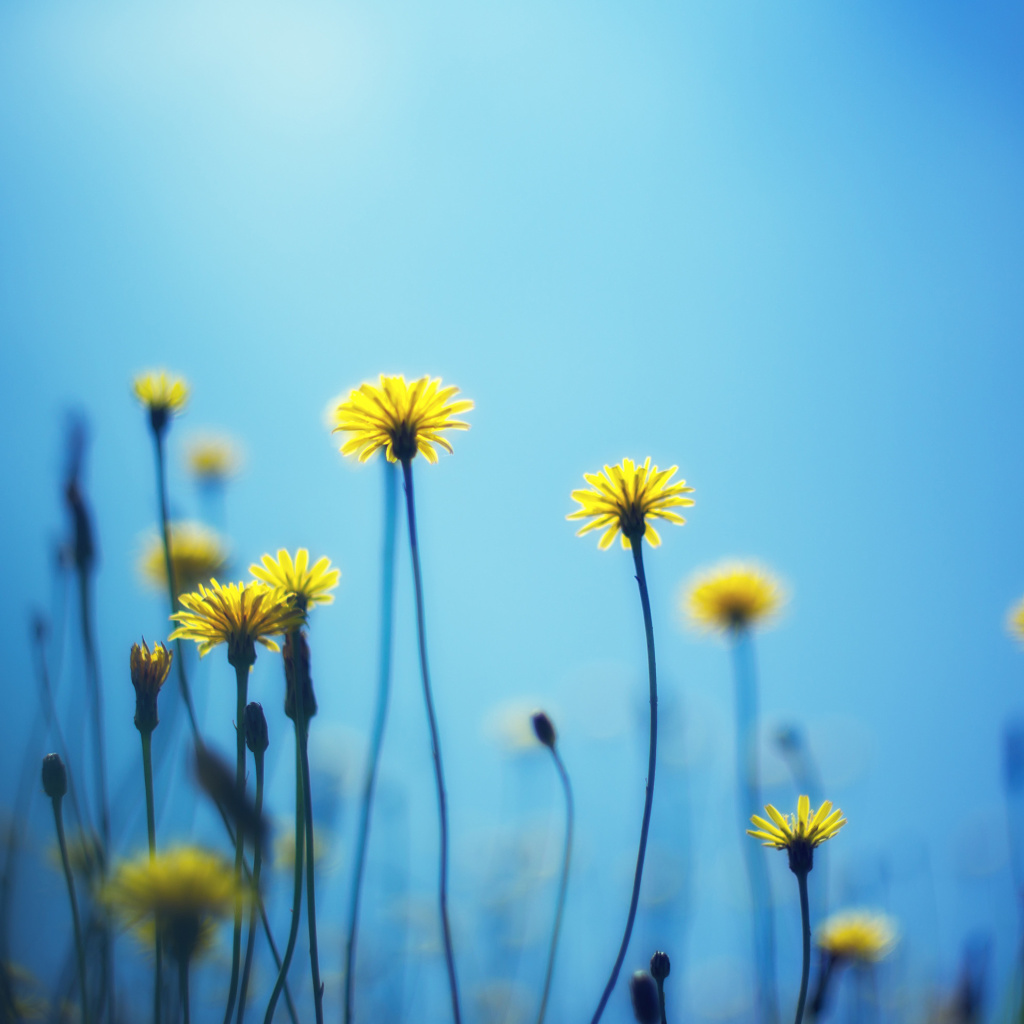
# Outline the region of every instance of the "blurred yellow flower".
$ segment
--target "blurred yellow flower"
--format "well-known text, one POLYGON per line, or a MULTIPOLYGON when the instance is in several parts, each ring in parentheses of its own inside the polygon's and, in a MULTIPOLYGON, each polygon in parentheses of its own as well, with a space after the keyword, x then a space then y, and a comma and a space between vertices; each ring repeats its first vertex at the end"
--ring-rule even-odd
POLYGON ((215 483, 223 481, 238 471, 242 461, 241 453, 237 445, 230 437, 218 435, 207 435, 193 438, 186 447, 186 468, 201 483, 215 483))
MULTIPOLYGON (((172 570, 175 577, 175 594, 194 589, 198 584, 222 573, 227 566, 228 558, 227 546, 219 534, 198 522, 180 521, 169 524, 172 570)), ((166 566, 163 540, 161 536, 154 534, 147 538, 138 562, 138 571, 145 582, 157 589, 165 590, 167 585, 166 566)))
POLYGON ((170 376, 166 370, 146 371, 133 379, 133 392, 150 413, 155 426, 162 426, 169 415, 180 413, 186 404, 189 393, 189 386, 183 378, 170 376))
POLYGON ((1007 628, 1011 635, 1019 641, 1024 642, 1024 598, 1012 606, 1007 617, 1007 628))
POLYGON ((582 506, 568 515, 567 520, 592 519, 577 531, 577 537, 598 529, 605 530, 598 543, 601 550, 610 547, 621 529, 623 548, 629 548, 631 540, 645 538, 654 547, 660 545, 660 537, 648 522, 647 518, 661 518, 680 525, 686 522, 684 518, 669 510, 674 507, 694 505, 694 501, 682 495, 694 492, 683 480, 673 483, 668 482, 678 467, 674 466, 664 471, 651 467, 649 456, 642 465, 636 465, 629 459, 623 459, 621 465, 605 466, 604 472, 584 474, 585 481, 593 488, 574 490, 570 496, 582 506))
POLYGON ((330 592, 337 586, 341 575, 339 570, 331 568, 329 559, 323 556, 310 569, 308 550, 303 548, 297 551, 294 562, 286 549, 279 549, 277 560, 267 553, 262 557, 262 565, 254 564, 250 566, 250 573, 258 580, 296 602, 299 608, 304 611, 313 605, 333 603, 334 598, 330 592))
POLYGON ((722 631, 743 629, 768 618, 776 612, 784 601, 785 597, 778 580, 764 569, 753 563, 725 562, 696 576, 689 586, 686 602, 686 609, 694 623, 703 628, 722 631))
POLYGON ((125 926, 132 929, 148 946, 154 930, 158 930, 165 949, 177 960, 186 962, 208 945, 215 923, 233 912, 236 899, 245 899, 251 890, 238 882, 233 867, 218 854, 193 846, 184 846, 157 853, 152 857, 147 853, 118 865, 104 891, 104 901, 125 926))
POLYGON ((801 795, 798 800, 797 814, 787 817, 770 804, 765 809, 771 819, 770 822, 757 815, 751 816, 751 822, 758 827, 754 830, 747 830, 747 834, 763 840, 763 845, 789 850, 792 856, 793 852, 809 854, 813 849, 832 837, 847 823, 840 810, 833 811, 831 801, 824 801, 815 813, 811 814, 809 800, 806 795, 801 795))
POLYGON ((459 389, 453 386, 441 387, 441 380, 425 376, 407 385, 402 375, 388 377, 381 374, 379 386, 365 382, 336 407, 333 432, 344 432, 352 435, 341 448, 342 455, 356 454, 360 461, 366 461, 381 447, 390 462, 407 461, 419 452, 431 463, 437 463, 436 444, 450 453, 454 450, 441 432, 452 429, 467 430, 470 425, 453 417, 475 407, 471 400, 453 400, 459 389))
POLYGON ((180 601, 184 608, 170 617, 180 624, 170 635, 169 639, 192 639, 199 645, 199 655, 203 656, 221 643, 228 644, 228 660, 232 665, 251 664, 255 657, 254 643, 258 642, 274 652, 281 648, 269 638, 299 628, 303 621, 303 614, 284 595, 257 582, 222 585, 214 579, 208 588, 200 584, 197 592, 180 594, 180 601))
POLYGON ((876 962, 887 956, 896 943, 897 933, 893 920, 881 913, 864 910, 851 910, 832 915, 822 925, 816 940, 819 947, 836 958, 867 963, 876 962))

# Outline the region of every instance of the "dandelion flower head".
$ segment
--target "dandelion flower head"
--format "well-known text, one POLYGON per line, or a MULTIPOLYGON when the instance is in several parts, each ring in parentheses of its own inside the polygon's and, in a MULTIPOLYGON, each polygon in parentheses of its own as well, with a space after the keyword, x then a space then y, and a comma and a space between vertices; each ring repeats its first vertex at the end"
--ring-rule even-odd
POLYGON ((1007 628, 1011 635, 1019 641, 1024 642, 1024 598, 1012 606, 1007 617, 1007 628))
POLYGON ((130 655, 130 677, 136 692, 136 705, 135 724, 140 732, 151 732, 158 723, 157 708, 157 697, 169 673, 172 660, 172 652, 162 643, 156 643, 151 651, 143 638, 142 645, 132 643, 130 655))
POLYGON ((169 375, 167 371, 163 369, 141 373, 133 379, 133 392, 140 402, 149 412, 153 429, 158 432, 162 431, 171 415, 179 414, 185 407, 189 393, 189 386, 183 378, 169 375))
POLYGON ((824 801, 816 812, 811 813, 808 795, 801 795, 798 800, 797 814, 787 817, 770 804, 764 807, 771 821, 754 814, 750 820, 757 828, 747 830, 747 834, 763 840, 763 845, 789 851, 791 869, 795 871, 810 870, 813 864, 813 849, 834 836, 847 822, 839 809, 834 810, 831 801, 824 801))
POLYGON ((725 631, 743 629, 769 618, 780 608, 786 598, 778 580, 757 564, 740 562, 725 562, 697 576, 689 586, 686 598, 686 610, 694 623, 703 629, 725 631))
POLYGON ((321 557, 313 566, 309 567, 309 554, 307 549, 299 548, 293 561, 286 549, 279 549, 276 561, 269 553, 263 556, 262 565, 252 564, 249 570, 256 579, 293 601, 303 611, 315 605, 332 603, 335 597, 329 592, 337 586, 341 575, 339 570, 331 567, 328 557, 321 557))
MULTIPOLYGON (((214 531, 200 523, 192 521, 180 521, 169 524, 169 534, 172 569, 175 579, 175 593, 192 590, 201 582, 222 574, 228 563, 228 550, 225 541, 214 531)), ((138 561, 138 570, 142 580, 157 590, 165 590, 167 586, 166 564, 163 539, 159 534, 152 534, 147 540, 138 561)))
POLYGON ((390 462, 407 461, 420 452, 430 463, 437 463, 436 445, 452 454, 451 444, 443 435, 444 430, 468 430, 470 425, 454 417, 473 408, 474 402, 464 399, 454 400, 459 388, 452 386, 442 387, 442 380, 426 376, 407 384, 403 376, 380 376, 380 386, 364 383, 336 406, 333 431, 351 435, 340 448, 343 455, 355 454, 364 463, 381 448, 390 462))
POLYGON ((270 637, 287 633, 300 627, 303 621, 303 613, 283 595, 259 582, 222 584, 212 579, 209 587, 200 584, 197 591, 179 595, 183 609, 170 616, 179 625, 170 635, 170 639, 192 639, 198 644, 201 657, 221 643, 228 644, 228 660, 232 665, 251 664, 255 658, 254 644, 258 642, 274 652, 280 649, 270 637))
POLYGON ((864 910, 851 910, 832 915, 822 925, 816 938, 817 946, 835 958, 864 963, 871 963, 879 961, 889 954, 896 942, 897 934, 894 923, 890 917, 882 913, 864 910))
POLYGON ((233 867, 217 854, 195 846, 184 846, 156 853, 153 857, 146 853, 118 865, 104 891, 105 903, 123 923, 148 945, 156 928, 167 949, 176 960, 186 962, 209 945, 215 923, 233 913, 236 898, 246 896, 247 889, 239 885, 233 867))
POLYGON ((641 466, 627 458, 619 465, 605 466, 603 472, 584 474, 584 478, 591 488, 574 490, 570 496, 582 506, 565 518, 588 520, 576 533, 579 537, 593 530, 603 530, 598 547, 603 550, 611 546, 620 531, 623 548, 628 548, 631 541, 646 538, 653 547, 660 546, 660 537, 647 520, 653 517, 679 524, 685 523, 685 518, 670 510, 675 507, 694 505, 694 500, 683 496, 694 491, 684 481, 670 482, 678 467, 674 466, 663 471, 651 466, 649 456, 641 466))
POLYGON ((237 472, 242 462, 241 452, 236 443, 229 437, 217 435, 207 435, 193 438, 186 448, 186 467, 193 477, 201 484, 215 484, 225 480, 237 472))

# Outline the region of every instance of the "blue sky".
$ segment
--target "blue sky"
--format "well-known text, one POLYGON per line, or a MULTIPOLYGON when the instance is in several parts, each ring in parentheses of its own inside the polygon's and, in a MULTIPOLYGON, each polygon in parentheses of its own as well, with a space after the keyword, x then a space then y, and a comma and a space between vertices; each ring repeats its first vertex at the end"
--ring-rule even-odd
MULTIPOLYGON (((444 376, 476 402, 471 429, 437 468, 417 464, 431 646, 459 845, 514 813, 495 799, 512 769, 483 724, 503 702, 542 700, 559 709, 567 761, 576 762, 583 844, 593 865, 628 855, 643 792, 642 743, 632 734, 595 739, 600 706, 643 704, 643 636, 628 556, 572 537, 569 492, 586 472, 627 456, 673 465, 696 489, 693 513, 648 560, 664 688, 708 734, 706 755, 687 783, 701 873, 733 839, 730 679, 725 651, 681 627, 678 590, 692 571, 729 554, 756 557, 779 571, 793 594, 786 619, 759 644, 765 716, 806 723, 849 815, 850 862, 928 849, 937 888, 936 978, 949 977, 979 904, 958 865, 957 844, 999 834, 1001 728, 1021 707, 1022 654, 1004 634, 1003 615, 1024 590, 1018 440, 1022 435, 1022 15, 1010 4, 709 5, 531 4, 152 4, 141 10, 116 1, 90 5, 9 3, 0 15, 0 314, 6 587, 0 600, 11 638, 2 684, 19 716, 31 713, 26 608, 46 600, 47 545, 61 526, 57 487, 63 410, 81 407, 95 424, 89 476, 104 560, 98 598, 112 737, 126 725, 127 644, 160 631, 162 604, 139 589, 133 561, 154 509, 149 442, 127 386, 133 372, 163 364, 189 378, 194 396, 171 439, 214 425, 239 436, 249 458, 227 501, 237 568, 282 544, 328 554, 344 573, 337 600, 314 624, 324 722, 365 735, 372 701, 380 515, 380 468, 344 465, 322 422, 329 399, 381 371, 444 376)), ((392 769, 397 780, 425 768, 406 564, 402 567, 392 769)), ((743 957, 745 920, 700 886, 690 926, 721 961, 743 957)), ((624 907, 589 908, 581 890, 570 930, 594 915, 593 985, 612 956, 624 907)), ((411 781, 410 798, 421 814, 424 886, 429 892, 432 792, 411 781)), ((995 924, 1000 979, 1010 962, 1015 924, 1004 909, 995 924)), ((198 508, 176 461, 171 490, 181 512, 198 508)), ((984 885, 1013 899, 999 851, 984 885)), ((270 703, 279 679, 267 659, 253 678, 270 703)), ((538 776, 549 828, 558 835, 555 795, 538 776)), ((219 662, 205 670, 222 690, 231 676, 219 662)))

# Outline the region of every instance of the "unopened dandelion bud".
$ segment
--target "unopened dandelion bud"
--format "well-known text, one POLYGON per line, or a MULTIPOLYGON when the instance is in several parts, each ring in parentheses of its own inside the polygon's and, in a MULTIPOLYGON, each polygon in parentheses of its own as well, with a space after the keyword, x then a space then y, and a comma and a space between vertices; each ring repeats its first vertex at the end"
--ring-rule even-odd
POLYGON ((533 714, 531 719, 534 732, 539 742, 548 748, 553 749, 555 745, 557 736, 555 728, 549 716, 544 711, 538 711, 533 714))
POLYGON ((653 954, 650 964, 650 972, 653 978, 657 981, 662 981, 669 976, 671 967, 670 960, 667 954, 662 951, 658 951, 653 954))
POLYGON ((310 671, 310 654, 307 638, 303 632, 297 631, 289 634, 284 645, 283 652, 286 680, 286 692, 284 708, 286 716, 294 720, 296 708, 295 695, 297 691, 302 693, 304 717, 307 722, 317 713, 318 708, 313 688, 310 671))
POLYGON ((630 994, 634 1015, 639 1024, 660 1024, 660 1000, 656 984, 650 973, 639 969, 632 976, 629 983, 630 994))
POLYGON ((161 643, 156 643, 151 651, 144 639, 141 646, 133 643, 130 655, 130 665, 131 679, 136 692, 136 709, 134 722, 140 733, 148 734, 152 732, 158 724, 157 701, 158 695, 169 673, 173 656, 171 651, 161 643))
POLYGON ((261 754, 269 747, 268 729, 266 719, 261 704, 257 702, 251 702, 246 706, 244 717, 245 739, 248 749, 255 754, 261 754))
POLYGON ((68 785, 66 768, 58 753, 50 753, 43 758, 42 767, 42 783, 45 794, 52 800, 58 800, 63 798, 67 792, 68 785))

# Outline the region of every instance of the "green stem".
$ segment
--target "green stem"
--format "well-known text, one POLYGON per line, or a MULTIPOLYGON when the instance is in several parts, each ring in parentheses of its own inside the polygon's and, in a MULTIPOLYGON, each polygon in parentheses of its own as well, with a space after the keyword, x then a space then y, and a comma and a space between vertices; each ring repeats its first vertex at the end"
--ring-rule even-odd
POLYGON ((811 934, 807 880, 808 871, 798 871, 797 875, 799 887, 802 927, 802 966, 801 981, 795 1019, 795 1024, 801 1024, 803 1017, 808 985, 810 962, 811 934))
POLYGON ((653 625, 642 554, 643 535, 630 539, 643 614, 646 638, 649 675, 650 713, 649 758, 644 808, 632 894, 625 931, 612 971, 592 1020, 591 1024, 597 1024, 601 1017, 616 983, 628 946, 637 910, 653 803, 657 746, 657 681, 653 625))
MULTIPOLYGON (((323 986, 320 976, 316 919, 315 884, 315 853, 310 775, 308 753, 308 727, 303 720, 301 752, 300 750, 304 801, 307 908, 307 920, 310 948, 311 971, 314 999, 315 1014, 317 1024, 323 1024, 323 986)), ((304 717, 304 689, 296 701, 296 710, 297 720, 304 717)))
POLYGON ((184 1024, 190 1024, 190 1006, 189 983, 189 961, 183 958, 179 962, 179 983, 180 999, 182 1007, 183 1019, 184 1024))
POLYGON ((251 884, 252 888, 253 903, 250 912, 246 952, 239 993, 237 1019, 238 1024, 243 1022, 249 979, 255 944, 255 921, 259 899, 259 885, 262 861, 262 845, 260 841, 262 822, 262 813, 264 790, 264 751, 258 748, 254 753, 256 784, 255 804, 256 824, 256 833, 251 884))
POLYGON ((655 979, 658 991, 660 1012, 661 1020, 661 1024, 667 1024, 666 1005, 664 987, 664 978, 659 977, 655 979))
MULTIPOLYGON (((763 805, 761 801, 758 740, 758 695, 754 658, 749 632, 744 627, 731 631, 736 693, 736 764, 740 825, 745 831, 751 814, 760 812, 763 805)), ((751 894, 751 903, 757 991, 758 1018, 762 1024, 778 1021, 778 1002, 776 993, 774 927, 766 851, 756 843, 744 842, 742 846, 751 894)))
MULTIPOLYGON (((171 614, 178 609, 178 597, 174 580, 166 486, 166 474, 163 439, 163 432, 154 430, 153 434, 155 444, 159 510, 163 543, 168 594, 171 614)), ((181 640, 175 639, 175 659, 180 691, 184 701, 194 739, 197 744, 201 745, 199 729, 186 671, 181 640)))
POLYGON ((461 1024, 461 1013, 447 903, 448 865, 448 828, 447 805, 438 731, 431 690, 427 659, 424 605, 417 536, 412 468, 411 457, 401 460, 405 485, 409 535, 414 577, 416 603, 419 653, 424 695, 430 730, 439 812, 440 840, 439 901, 447 971, 455 1024, 461 1024))
MULTIPOLYGON (((149 852, 151 861, 155 859, 156 847, 155 814, 155 805, 153 781, 151 740, 152 731, 143 731, 141 735, 145 790, 149 852)), ((160 1024, 161 1018, 162 974, 162 954, 160 934, 158 928, 155 933, 155 971, 153 1013, 155 1024, 160 1024)))
MULTIPOLYGON (((305 843, 304 788, 302 784, 302 772, 300 726, 296 710, 296 810, 294 878, 292 912, 292 918, 288 940, 275 985, 270 998, 264 1020, 264 1024, 271 1024, 278 999, 284 986, 296 943, 301 912, 303 884, 304 844, 305 843)), ((296 707, 304 702, 304 694, 296 694, 296 707)))
MULTIPOLYGON (((241 955, 241 934, 243 903, 241 894, 243 867, 244 839, 243 830, 238 828, 235 837, 235 872, 239 893, 236 899, 232 947, 232 964, 229 985, 229 995, 223 1024, 230 1024, 236 997, 241 955)), ((240 659, 235 665, 236 677, 236 787, 239 799, 243 797, 245 789, 245 752, 244 717, 247 700, 248 677, 253 661, 240 659)))
POLYGON ((61 797, 53 797, 52 804, 56 829, 71 907, 79 980, 83 1024, 90 1024, 90 1019, 86 988, 85 952, 82 937, 80 920, 73 877, 68 854, 62 816, 61 797))
POLYGON ((385 517, 381 602, 381 622, 378 689, 370 754, 362 793, 354 875, 349 905, 348 939, 346 945, 344 980, 344 1024, 350 1024, 352 1018, 355 962, 359 909, 373 800, 390 694, 394 592, 394 570, 397 533, 397 491, 395 466, 385 459, 381 459, 385 470, 385 517))
POLYGON ((571 783, 563 762, 555 747, 551 745, 550 750, 561 780, 566 800, 566 830, 562 872, 557 900, 556 912, 543 990, 536 1024, 543 1024, 547 1006, 567 891, 573 840, 574 820, 574 807, 571 783))

